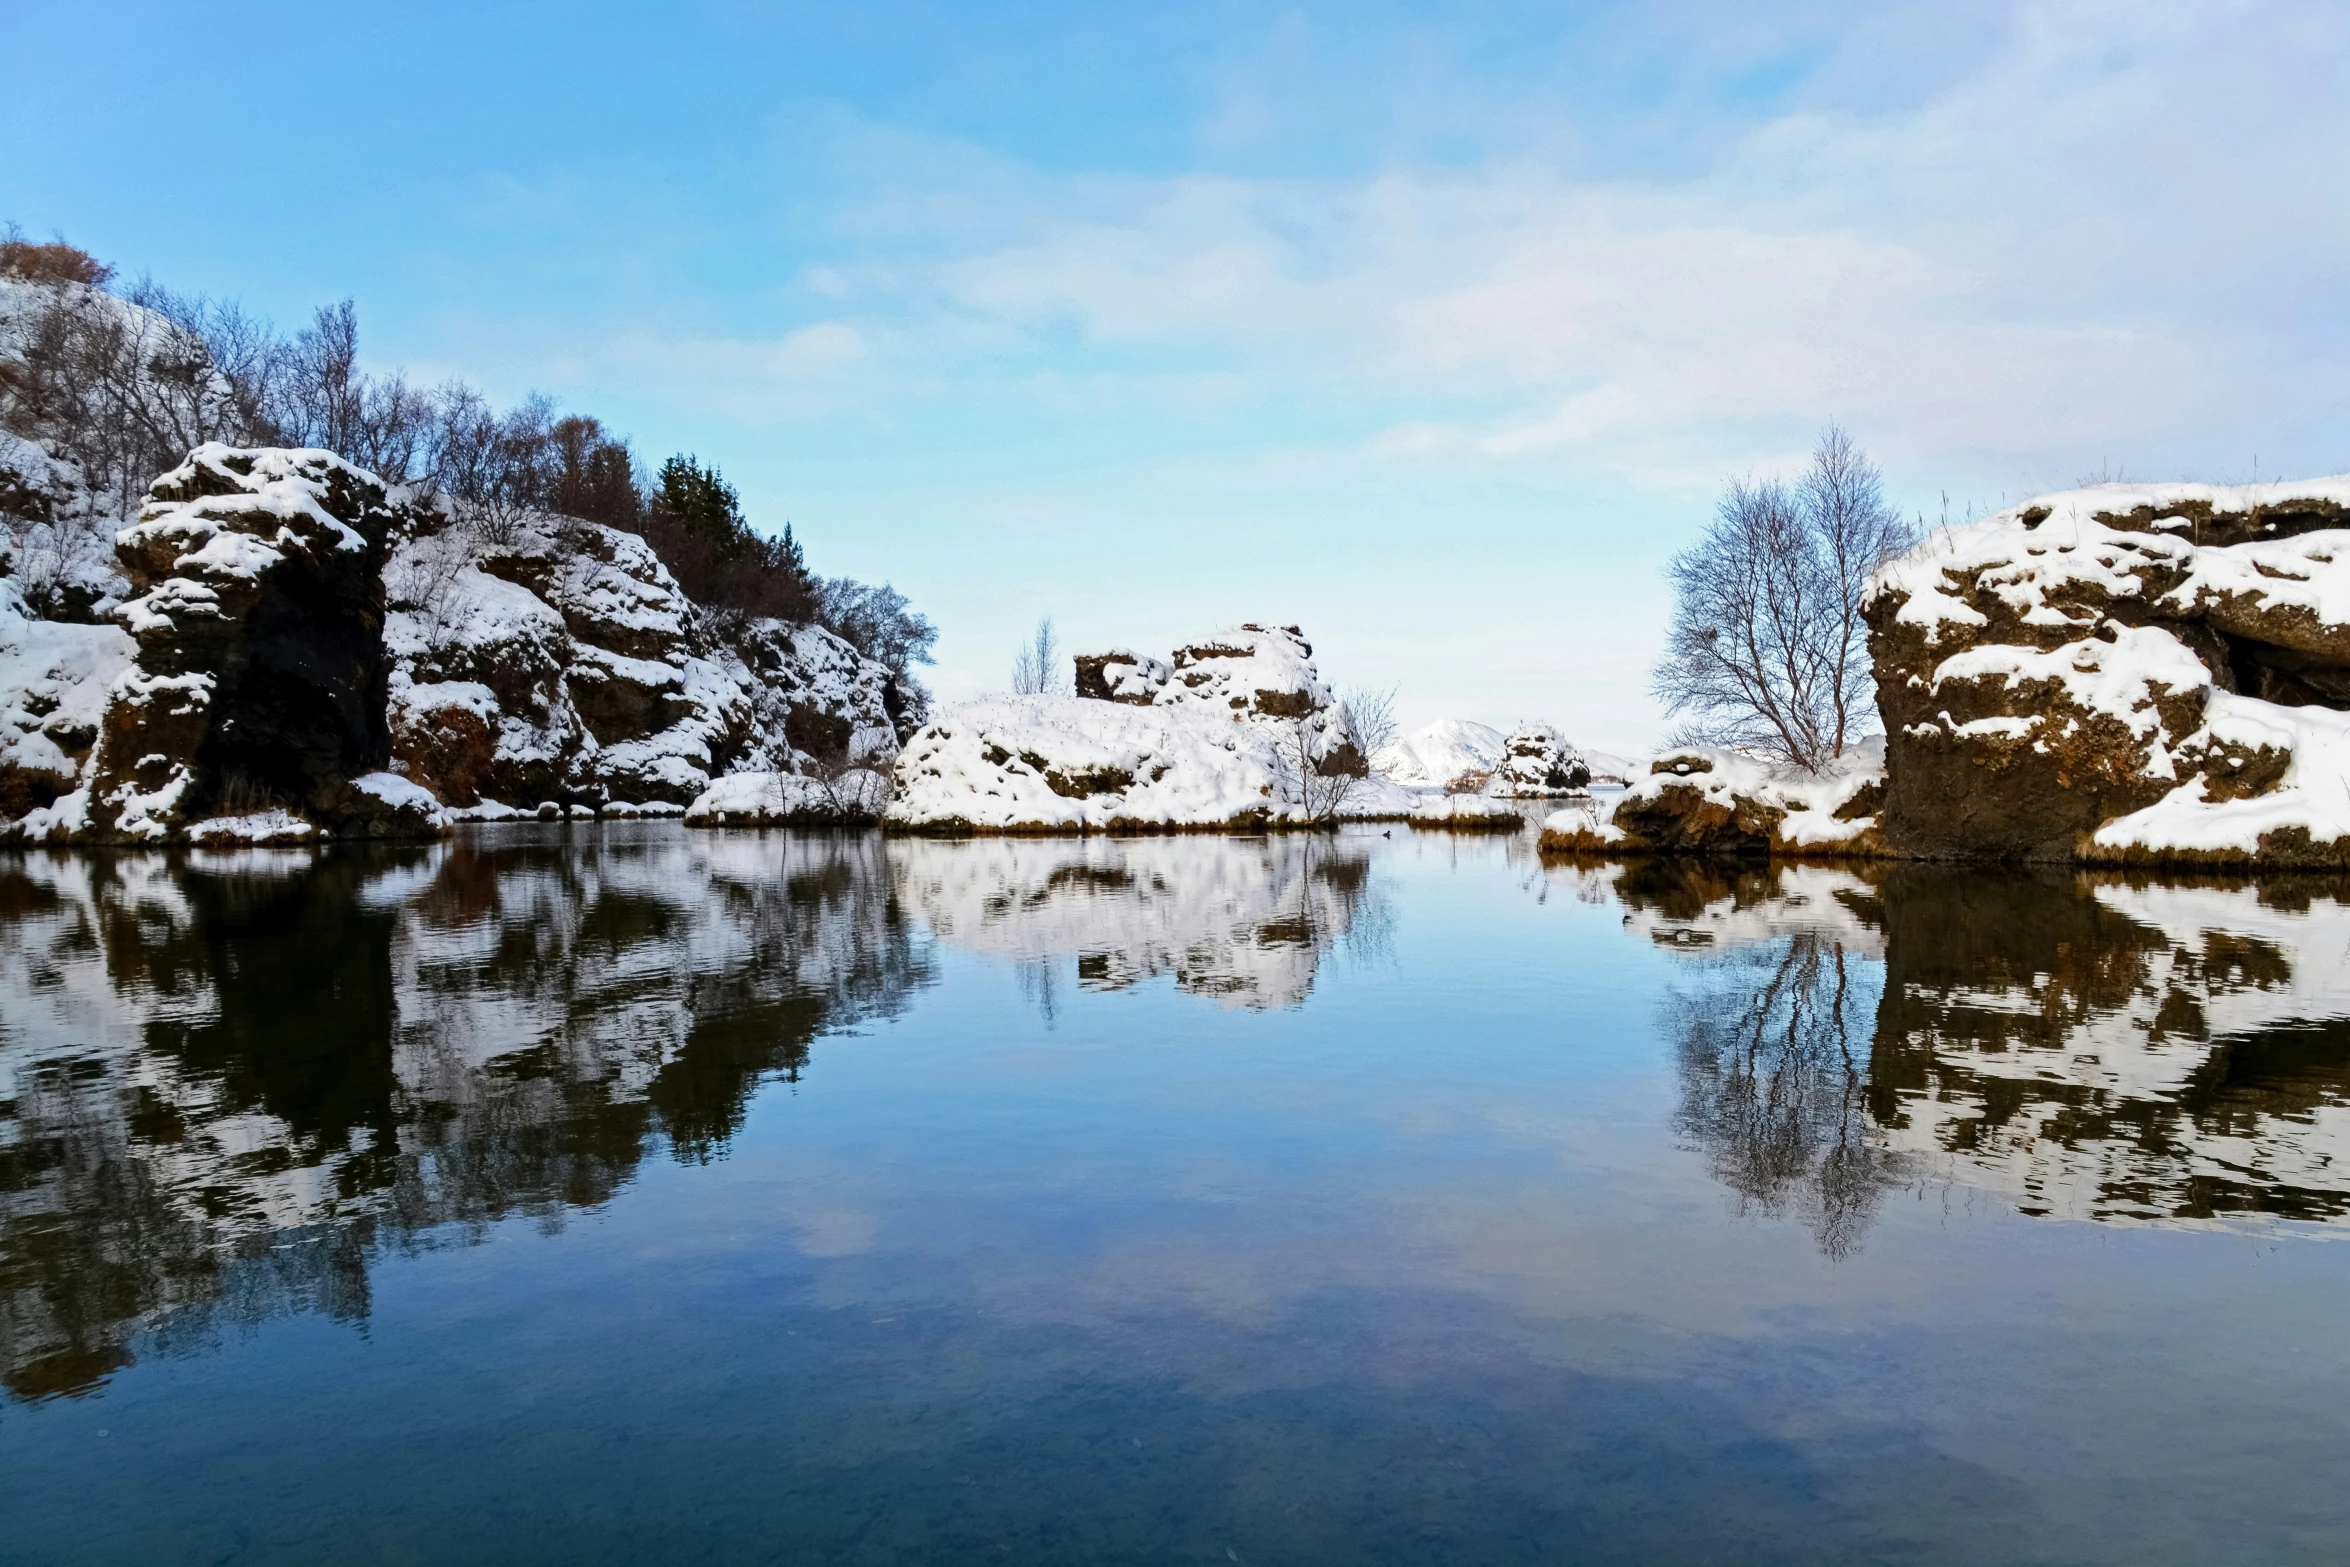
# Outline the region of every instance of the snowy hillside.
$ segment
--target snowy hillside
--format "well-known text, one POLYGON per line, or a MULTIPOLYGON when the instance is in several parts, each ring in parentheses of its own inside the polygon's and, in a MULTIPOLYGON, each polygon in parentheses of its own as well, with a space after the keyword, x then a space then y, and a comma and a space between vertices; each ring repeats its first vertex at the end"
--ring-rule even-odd
POLYGON ((1470 773, 1490 773, 1506 756, 1506 737, 1502 732, 1484 724, 1462 719, 1441 719, 1400 737, 1373 757, 1374 768, 1397 784, 1413 788, 1445 788, 1470 773))

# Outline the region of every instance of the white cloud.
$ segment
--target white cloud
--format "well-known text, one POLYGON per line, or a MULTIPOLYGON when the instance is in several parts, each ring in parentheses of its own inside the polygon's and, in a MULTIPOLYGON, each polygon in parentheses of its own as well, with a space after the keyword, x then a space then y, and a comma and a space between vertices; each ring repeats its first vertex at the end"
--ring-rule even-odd
MULTIPOLYGON (((2179 453, 2307 417, 2309 399, 2339 395, 2344 377, 2298 325, 2341 315, 2343 281, 2329 263, 2346 231, 2336 170, 2350 139, 2323 83, 2350 65, 2342 31, 2281 5, 2217 8, 2071 6, 2017 9, 1974 70, 1906 109, 1859 114, 1811 104, 1759 124, 1712 167, 1671 181, 1577 178, 1532 161, 1325 181, 1216 178, 1022 180, 1017 200, 989 211, 986 239, 937 260, 825 268, 822 281, 866 313, 953 322, 954 332, 901 334, 898 347, 918 355, 981 340, 1062 367, 1093 354, 1135 384, 1223 367, 1233 396, 1331 398, 1366 411, 1375 452, 1505 460, 1572 452, 1628 473, 1703 453, 1716 467, 1784 446, 1788 430, 1835 416, 1903 456, 2031 465, 2118 447, 2179 453), (2282 70, 2314 93, 2298 106, 2279 104, 2273 50, 2285 38, 2302 52, 2282 70)), ((1856 78, 1866 62, 1844 59, 1823 79, 1856 78)), ((1883 45, 1890 21, 1860 36, 1883 45)))

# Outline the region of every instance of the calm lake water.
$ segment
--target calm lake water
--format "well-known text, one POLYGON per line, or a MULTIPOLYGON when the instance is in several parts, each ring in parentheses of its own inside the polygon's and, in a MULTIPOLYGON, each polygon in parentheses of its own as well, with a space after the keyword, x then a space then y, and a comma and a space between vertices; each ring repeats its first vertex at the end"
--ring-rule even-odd
POLYGON ((2183 884, 2010 872, 1544 868, 1525 841, 1436 836, 941 843, 619 825, 500 829, 429 850, 188 856, 0 855, 0 1556, 11 1562, 2343 1562, 2350 1543, 2350 887, 2183 884))

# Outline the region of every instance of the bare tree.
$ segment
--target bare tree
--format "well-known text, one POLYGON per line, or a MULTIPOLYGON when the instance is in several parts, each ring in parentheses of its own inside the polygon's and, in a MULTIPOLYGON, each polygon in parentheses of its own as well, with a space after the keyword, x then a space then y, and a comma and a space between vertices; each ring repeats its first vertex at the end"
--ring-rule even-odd
POLYGON ((1335 825, 1343 807, 1365 780, 1342 758, 1332 754, 1349 742, 1360 743, 1349 729, 1345 707, 1334 710, 1340 728, 1337 746, 1320 738, 1316 718, 1310 715, 1286 720, 1279 729, 1276 747, 1282 764, 1297 781, 1299 801, 1310 824, 1318 827, 1335 825))
POLYGON ((1396 687, 1383 688, 1358 687, 1347 691, 1340 704, 1340 720, 1348 737, 1361 751, 1366 761, 1394 741, 1397 730, 1395 713, 1396 687))
POLYGON ((1883 500, 1880 474, 1841 429, 1831 427, 1823 436, 1805 473, 1791 486, 1772 480, 1731 483, 1704 538, 1670 563, 1677 604, 1666 657, 1655 673, 1654 688, 1671 713, 1688 715, 1678 740, 1746 748, 1814 770, 1837 757, 1861 737, 1874 709, 1861 606, 1874 568, 1913 543, 1913 531, 1883 500))
POLYGON ((1017 695, 1056 694, 1065 688, 1058 668, 1060 644, 1051 616, 1040 619, 1029 643, 1018 651, 1013 665, 1012 688, 1017 695))

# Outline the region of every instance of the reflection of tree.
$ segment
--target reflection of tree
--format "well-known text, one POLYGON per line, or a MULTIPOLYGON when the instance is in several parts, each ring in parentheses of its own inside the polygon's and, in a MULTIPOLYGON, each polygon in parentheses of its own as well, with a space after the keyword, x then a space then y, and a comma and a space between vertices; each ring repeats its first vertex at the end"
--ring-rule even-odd
POLYGON ((1703 983, 1676 999, 1670 1018, 1683 1073, 1680 1127, 1742 1201, 1772 1213, 1802 1207, 1831 1255, 1851 1250, 1890 1181, 1935 1174, 2007 1193, 2021 1212, 2107 1221, 2194 1223, 2242 1213, 2320 1220, 2350 1216, 2350 978, 2338 956, 2350 947, 2350 885, 2238 884, 1909 865, 1874 870, 1867 879, 1823 868, 1654 862, 1627 868, 1615 883, 1632 929, 1691 959, 1703 983))
POLYGON ((490 840, 435 849, 212 858, 34 856, 0 866, 0 1082, 13 1084, 0 1106, 0 1375, 19 1397, 85 1390, 129 1359, 139 1334, 161 1349, 206 1341, 224 1325, 296 1310, 365 1316, 370 1259, 382 1249, 460 1241, 513 1213, 558 1225, 568 1210, 610 1198, 657 1138, 681 1159, 710 1159, 735 1134, 761 1077, 801 1070, 818 1035, 903 1007, 930 967, 891 891, 877 838, 810 834, 705 839, 622 831, 572 844, 490 840))
POLYGON ((1677 1040, 1682 1095, 1675 1127, 1707 1155, 1713 1173, 1747 1205, 1766 1213, 1802 1212, 1828 1256, 1840 1257, 1853 1251, 1899 1167, 1872 1135, 1865 1113, 1865 1081, 1854 1040, 1865 1041, 1875 1000, 1873 976, 1839 943, 1805 932, 1702 960, 1708 985, 1674 996, 1669 1025, 1677 1040))

